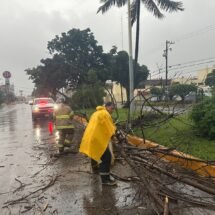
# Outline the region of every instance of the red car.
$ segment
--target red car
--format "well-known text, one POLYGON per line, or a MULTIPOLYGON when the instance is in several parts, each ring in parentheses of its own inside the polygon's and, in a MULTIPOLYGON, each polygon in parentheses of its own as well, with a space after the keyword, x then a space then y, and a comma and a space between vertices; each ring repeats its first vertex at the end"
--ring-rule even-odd
POLYGON ((32 105, 32 119, 35 120, 38 118, 52 117, 53 115, 54 109, 57 107, 53 99, 51 98, 47 98, 43 97, 45 98, 35 98, 31 103, 30 101, 30 105, 32 105))

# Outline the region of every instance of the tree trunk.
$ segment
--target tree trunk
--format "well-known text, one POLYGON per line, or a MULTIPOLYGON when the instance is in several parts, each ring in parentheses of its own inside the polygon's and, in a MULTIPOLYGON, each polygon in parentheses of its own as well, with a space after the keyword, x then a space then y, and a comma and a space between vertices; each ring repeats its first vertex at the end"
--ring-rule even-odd
POLYGON ((125 103, 124 102, 123 97, 122 85, 120 83, 121 95, 121 104, 125 103))
POLYGON ((126 103, 127 105, 130 104, 130 99, 129 88, 126 88, 126 95, 127 99, 126 103))

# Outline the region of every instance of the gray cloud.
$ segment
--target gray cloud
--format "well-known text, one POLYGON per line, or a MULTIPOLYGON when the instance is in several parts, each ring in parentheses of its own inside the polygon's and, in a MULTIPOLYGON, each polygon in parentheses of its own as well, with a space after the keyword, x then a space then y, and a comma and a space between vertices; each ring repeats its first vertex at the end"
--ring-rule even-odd
MULTIPOLYGON (((56 36, 73 28, 78 28, 83 29, 89 27, 94 34, 99 44, 107 51, 114 45, 118 46, 119 50, 123 48, 127 51, 127 18, 126 7, 120 9, 114 8, 109 11, 105 14, 95 14, 99 5, 99 0, 95 1, 85 0, 80 1, 74 0, 36 0, 2 0, 0 11, 0 24, 1 28, 0 41, 0 65, 1 71, 10 70, 13 75, 12 82, 15 84, 16 90, 22 89, 28 92, 32 89, 32 85, 24 71, 27 68, 36 66, 41 62, 39 60, 48 56, 47 43, 56 36)), ((184 1, 185 12, 167 14, 165 19, 161 20, 157 20, 142 7, 141 16, 140 52, 139 59, 140 63, 148 66, 151 71, 156 70, 156 62, 160 65, 164 64, 164 59, 162 56, 166 40, 176 41, 169 55, 169 63, 173 64, 206 58, 214 56, 215 44, 214 40, 215 32, 214 10, 215 4, 215 0, 189 0, 191 1, 184 1), (206 28, 208 26, 212 27, 206 28)), ((134 38, 135 29, 133 29, 133 40, 134 38)))

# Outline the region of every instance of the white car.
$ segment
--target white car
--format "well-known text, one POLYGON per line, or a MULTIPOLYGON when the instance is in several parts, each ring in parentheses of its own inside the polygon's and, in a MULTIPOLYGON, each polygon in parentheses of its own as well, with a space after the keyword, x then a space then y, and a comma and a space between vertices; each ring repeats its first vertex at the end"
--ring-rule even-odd
POLYGON ((51 98, 45 97, 43 98, 36 98, 31 102, 28 103, 31 105, 32 105, 32 119, 35 120, 38 118, 52 117, 53 115, 54 109, 57 107, 53 99, 51 98))

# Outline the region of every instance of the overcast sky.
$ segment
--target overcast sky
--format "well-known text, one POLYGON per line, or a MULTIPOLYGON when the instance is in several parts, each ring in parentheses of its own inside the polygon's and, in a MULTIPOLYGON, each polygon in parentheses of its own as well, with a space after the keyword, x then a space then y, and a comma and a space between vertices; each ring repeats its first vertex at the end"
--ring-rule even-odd
MULTIPOLYGON (((25 73, 25 69, 34 67, 40 64, 40 59, 48 57, 47 42, 53 39, 55 36, 68 31, 73 28, 78 28, 82 30, 89 27, 90 28, 99 44, 103 46, 105 52, 109 51, 114 44, 120 49, 128 50, 127 29, 127 7, 119 9, 114 7, 104 15, 95 13, 100 5, 99 0, 0 0, 0 24, 1 28, 0 41, 0 67, 2 72, 6 70, 11 71, 12 74, 11 83, 14 83, 16 91, 23 90, 25 95, 31 93, 33 85, 25 73)), ((142 7, 141 13, 140 46, 139 60, 140 64, 145 64, 151 72, 151 77, 156 78, 164 74, 164 68, 159 75, 158 68, 163 68, 166 60, 162 57, 166 39, 176 43, 171 46, 172 50, 169 54, 169 65, 173 65, 180 64, 180 70, 170 70, 170 77, 176 73, 181 76, 195 75, 198 69, 208 67, 215 65, 215 0, 183 0, 185 11, 176 13, 169 14, 165 13, 166 17, 162 20, 158 20, 149 13, 142 7)), ((4 82, 1 74, 0 79, 0 84, 4 82)), ((135 35, 133 30, 133 40, 135 35)))

